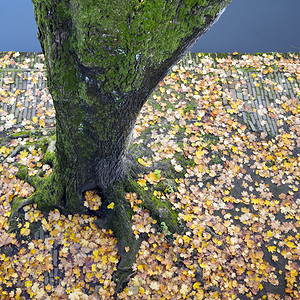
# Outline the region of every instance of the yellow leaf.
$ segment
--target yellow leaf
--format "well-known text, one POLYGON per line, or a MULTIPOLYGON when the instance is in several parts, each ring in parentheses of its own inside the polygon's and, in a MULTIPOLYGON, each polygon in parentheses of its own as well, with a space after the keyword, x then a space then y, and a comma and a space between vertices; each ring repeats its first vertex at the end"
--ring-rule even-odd
POLYGON ((155 172, 150 172, 148 176, 148 178, 152 181, 156 181, 158 179, 157 174, 153 173, 155 172))
POLYGON ((269 252, 273 253, 276 249, 276 247, 274 246, 270 246, 267 248, 269 252))
POLYGON ((137 268, 139 270, 143 270, 143 265, 138 265, 137 268))
POLYGON ((200 150, 197 150, 199 151, 195 151, 197 152, 195 153, 197 158, 200 159, 201 159, 204 154, 204 151, 200 150))
POLYGON ((26 151, 21 151, 20 154, 20 158, 24 158, 28 156, 26 155, 30 154, 25 150, 26 151))
POLYGON ((25 282, 25 286, 28 288, 32 286, 32 281, 28 280, 26 281, 25 282))
POLYGON ((183 217, 184 221, 189 222, 193 221, 192 220, 192 215, 188 214, 184 214, 183 217))
POLYGON ((36 256, 36 260, 40 262, 43 262, 45 260, 45 256, 41 254, 39 254, 36 256))
POLYGON ((193 284, 193 289, 200 289, 200 283, 198 281, 193 284))
POLYGON ((137 182, 140 186, 145 187, 146 185, 146 180, 144 179, 139 179, 137 182))
POLYGON ((296 248, 295 244, 293 242, 289 241, 285 244, 290 248, 296 248))
POLYGON ((260 199, 255 198, 250 201, 254 204, 262 204, 262 200, 260 199))
POLYGON ((110 258, 110 262, 114 263, 117 259, 115 256, 111 255, 110 256, 109 260, 110 258))
POLYGON ((102 259, 103 265, 106 265, 107 263, 107 256, 105 255, 103 255, 102 259))
POLYGON ((185 243, 189 243, 190 241, 192 239, 187 236, 185 235, 182 237, 185 243))
POLYGON ((213 238, 213 241, 216 245, 221 246, 223 242, 215 238, 213 238))
POLYGON ((142 158, 138 158, 137 162, 138 160, 138 164, 139 163, 144 166, 147 166, 147 164, 142 158))
POLYGON ((20 233, 22 234, 20 235, 28 236, 30 233, 30 229, 28 228, 21 228, 20 233))
POLYGON ((99 254, 98 250, 94 250, 93 253, 93 258, 96 262, 98 259, 98 254, 99 254))
POLYGON ((112 209, 114 208, 114 202, 111 202, 107 207, 107 208, 112 209))
POLYGON ((34 124, 37 123, 38 119, 35 115, 32 119, 32 120, 34 124))
POLYGON ((235 154, 237 151, 237 147, 236 146, 232 146, 232 150, 235 154))
POLYGON ((39 124, 40 127, 45 127, 45 123, 44 119, 40 119, 39 124))

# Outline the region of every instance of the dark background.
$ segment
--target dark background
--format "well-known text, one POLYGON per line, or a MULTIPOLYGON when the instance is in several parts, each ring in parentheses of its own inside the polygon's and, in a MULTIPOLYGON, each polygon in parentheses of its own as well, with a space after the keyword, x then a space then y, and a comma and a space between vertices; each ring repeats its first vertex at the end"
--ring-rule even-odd
MULTIPOLYGON (((233 0, 219 20, 194 46, 191 50, 193 52, 244 52, 248 53, 263 52, 300 52, 300 0, 233 0)), ((0 0, 0 51, 29 51, 40 52, 41 50, 37 37, 37 28, 35 22, 31 0, 0 0)))

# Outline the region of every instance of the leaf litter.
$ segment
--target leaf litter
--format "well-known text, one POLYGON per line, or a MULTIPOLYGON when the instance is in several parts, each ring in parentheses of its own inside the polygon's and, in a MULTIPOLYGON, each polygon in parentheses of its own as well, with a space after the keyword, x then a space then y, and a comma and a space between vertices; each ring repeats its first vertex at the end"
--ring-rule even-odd
MULTIPOLYGON (((174 234, 171 240, 167 225, 157 223, 146 209, 140 207, 141 201, 135 193, 128 193, 125 198, 130 204, 134 213, 132 227, 136 236, 147 235, 141 246, 133 268, 135 272, 124 291, 117 296, 121 299, 299 299, 300 213, 299 181, 300 173, 299 150, 300 140, 299 99, 300 59, 295 53, 284 57, 280 54, 240 55, 234 54, 221 58, 213 58, 204 54, 199 54, 200 61, 196 66, 191 63, 184 67, 176 65, 159 85, 141 112, 134 130, 133 144, 141 145, 145 131, 151 137, 147 141, 148 155, 139 158, 138 163, 150 169, 145 174, 141 174, 137 182, 144 190, 154 186, 154 196, 171 201, 173 207, 180 210, 179 218, 186 222, 188 229, 183 235, 174 234), (278 133, 272 136, 263 131, 254 132, 243 122, 242 113, 252 108, 242 99, 235 99, 225 85, 229 83, 236 91, 244 86, 243 93, 251 99, 256 96, 244 87, 250 80, 254 85, 278 95, 275 104, 257 108, 257 113, 262 117, 267 114, 276 122, 278 133), (170 184, 163 171, 152 167, 164 161, 169 161, 175 185, 170 184), (295 98, 288 97, 285 92, 286 84, 277 78, 287 78, 295 98), (163 181, 168 187, 161 191, 158 187, 163 181)), ((57 209, 44 216, 34 205, 25 207, 24 217, 19 220, 20 239, 10 231, 8 221, 11 211, 11 201, 16 197, 25 199, 35 191, 28 183, 16 177, 20 165, 27 167, 30 175, 49 176, 52 167, 43 159, 44 153, 38 135, 15 135, 21 132, 13 115, 1 109, 1 128, 10 138, 3 138, 0 150, 1 191, 0 196, 0 263, 0 287, 2 299, 110 299, 114 293, 115 285, 111 278, 119 260, 115 239, 112 231, 98 228, 93 222, 93 217, 83 215, 63 216, 57 209), (45 236, 37 238, 31 236, 37 228, 42 228, 45 236)), ((41 71, 33 72, 28 79, 32 84, 27 91, 9 92, 14 80, 10 75, 4 78, 0 92, 2 104, 11 105, 18 101, 20 108, 25 97, 34 101, 32 89, 39 78, 44 78, 43 63, 35 63, 41 71)), ((44 107, 51 97, 44 89, 40 94, 43 103, 37 106, 37 116, 22 122, 23 129, 42 132, 43 139, 48 133, 45 118, 53 118, 49 124, 54 124, 54 111, 44 107)), ((30 61, 17 62, 18 53, 11 52, 0 58, 0 67, 16 66, 20 69, 29 67, 30 61)), ((101 198, 93 191, 88 191, 85 196, 85 205, 96 210, 101 204, 101 198)), ((114 209, 113 201, 109 208, 114 209)))

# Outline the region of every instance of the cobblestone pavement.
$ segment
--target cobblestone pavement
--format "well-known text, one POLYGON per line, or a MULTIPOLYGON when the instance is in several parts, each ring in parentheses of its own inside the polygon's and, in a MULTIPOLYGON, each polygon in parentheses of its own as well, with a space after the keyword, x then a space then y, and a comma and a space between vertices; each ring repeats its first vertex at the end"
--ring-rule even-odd
POLYGON ((52 99, 48 92, 45 74, 43 54, 35 53, 22 53, 19 56, 10 52, 6 53, 0 52, 0 130, 7 129, 14 127, 23 129, 25 126, 36 125, 43 127, 54 126, 54 109, 52 99))
MULTIPOLYGON (((54 126, 54 112, 53 103, 46 87, 46 81, 43 55, 36 53, 29 53, 21 53, 18 57, 14 54, 0 53, 0 128, 5 129, 10 126, 19 127, 32 124, 44 127, 54 126)), ((246 69, 242 70, 239 68, 237 73, 230 70, 226 71, 227 77, 222 79, 223 90, 224 94, 223 98, 223 102, 229 109, 228 96, 235 101, 240 99, 243 103, 243 107, 240 111, 240 116, 252 131, 263 131, 269 135, 275 136, 277 132, 277 122, 268 111, 272 109, 276 110, 282 103, 281 98, 286 97, 289 99, 294 99, 299 102, 299 95, 294 91, 300 88, 300 82, 286 76, 278 70, 264 74, 254 69, 246 69), (276 85, 275 89, 270 88, 271 84, 276 85)), ((200 55, 188 53, 178 65, 185 67, 188 66, 197 66, 201 61, 205 54, 200 55)), ((217 67, 216 54, 206 54, 214 60, 213 67, 217 67)), ((221 53, 218 58, 222 57, 221 53)), ((225 53, 223 57, 227 57, 225 53)))
MULTIPOLYGON (((265 72, 258 71, 254 68, 248 68, 243 70, 238 67, 238 73, 234 70, 230 70, 226 71, 227 77, 222 79, 223 90, 224 94, 223 98, 223 102, 229 110, 228 97, 234 100, 241 100, 243 106, 240 112, 240 116, 252 131, 259 132, 264 132, 271 136, 275 136, 278 131, 276 117, 272 118, 272 114, 266 112, 275 111, 282 103, 282 99, 293 99, 299 103, 300 93, 300 82, 286 75, 288 74, 278 70, 265 70, 265 72), (271 85, 275 88, 270 88, 271 85)), ((181 67, 192 66, 196 67, 201 61, 205 54, 200 55, 188 53, 180 63, 181 67)), ((226 58, 231 54, 206 54, 214 60, 213 67, 217 68, 217 58, 221 64, 222 57, 226 58)), ((300 54, 291 54, 296 57, 300 54)), ((242 53, 239 57, 243 57, 242 53)))
MULTIPOLYGON (((11 128, 31 129, 35 126, 46 128, 55 126, 55 116, 52 99, 48 92, 46 85, 44 63, 44 59, 42 55, 38 53, 21 53, 19 56, 14 53, 0 53, 0 131, 11 128)), ((275 136, 277 132, 277 120, 270 115, 270 108, 275 110, 281 103, 282 96, 299 102, 299 95, 295 92, 299 90, 300 82, 296 80, 291 80, 281 72, 275 70, 264 74, 254 69, 250 70, 246 69, 243 70, 239 69, 239 74, 230 70, 226 71, 227 77, 222 79, 222 85, 224 94, 223 99, 223 103, 230 109, 228 99, 231 98, 235 101, 239 99, 242 105, 239 116, 251 130, 259 132, 264 132, 268 135, 275 136), (270 89, 270 84, 276 85, 276 89, 270 89)), ((59 261, 57 243, 52 251, 54 269, 49 272, 45 272, 45 284, 50 284, 55 286, 59 273, 58 262, 59 261)), ((178 66, 185 67, 197 66, 205 55, 200 55, 188 53, 178 66)), ((35 238, 44 240, 47 237, 45 232, 41 229, 35 233, 35 238)), ((209 55, 214 61, 212 66, 216 67, 217 63, 215 55, 209 55)))

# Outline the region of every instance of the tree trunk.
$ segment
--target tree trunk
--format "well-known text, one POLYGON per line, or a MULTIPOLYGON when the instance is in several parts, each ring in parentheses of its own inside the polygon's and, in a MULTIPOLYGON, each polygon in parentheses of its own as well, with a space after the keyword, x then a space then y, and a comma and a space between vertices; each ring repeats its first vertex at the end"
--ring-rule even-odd
MULTIPOLYGON (((217 19, 230 0, 160 0, 154 1, 120 0, 98 1, 76 0, 33 0, 35 15, 39 31, 38 35, 47 63, 48 86, 53 99, 56 112, 56 161, 52 176, 35 194, 35 199, 42 207, 57 206, 68 212, 84 212, 83 195, 86 190, 97 189, 105 202, 116 201, 116 209, 113 215, 104 206, 96 213, 99 217, 99 224, 113 229, 118 239, 120 257, 127 257, 120 263, 125 269, 130 267, 134 260, 140 241, 135 239, 130 226, 130 213, 124 201, 124 190, 121 183, 130 168, 128 161, 127 154, 133 128, 140 110, 158 83, 199 37, 204 34, 217 19), (123 248, 131 244, 133 251, 126 256, 123 248)), ((168 204, 158 205, 145 195, 145 204, 157 218, 164 220, 173 232, 179 229, 175 215, 168 204)))
POLYGON ((129 101, 118 103, 118 99, 110 95, 91 94, 90 89, 85 82, 80 84, 84 86, 78 93, 83 96, 78 99, 63 97, 58 100, 54 99, 57 115, 56 145, 57 151, 57 167, 55 171, 59 173, 61 178, 62 187, 65 191, 66 206, 77 209, 78 201, 86 190, 97 189, 104 194, 108 187, 112 185, 123 177, 126 171, 126 155, 130 141, 132 132, 138 113, 136 107, 132 107, 132 103, 129 101))
POLYGON ((63 199, 63 206, 72 211, 80 207, 83 193, 87 190, 97 188, 102 194, 110 186, 122 178, 126 172, 126 155, 137 116, 144 103, 158 83, 166 74, 171 66, 180 59, 185 52, 215 21, 223 9, 230 1, 226 0, 196 1, 132 1, 98 1, 68 0, 63 1, 45 0, 33 0, 39 33, 39 39, 46 57, 48 76, 48 85, 53 98, 56 114, 56 182, 60 184, 59 194, 63 199))

